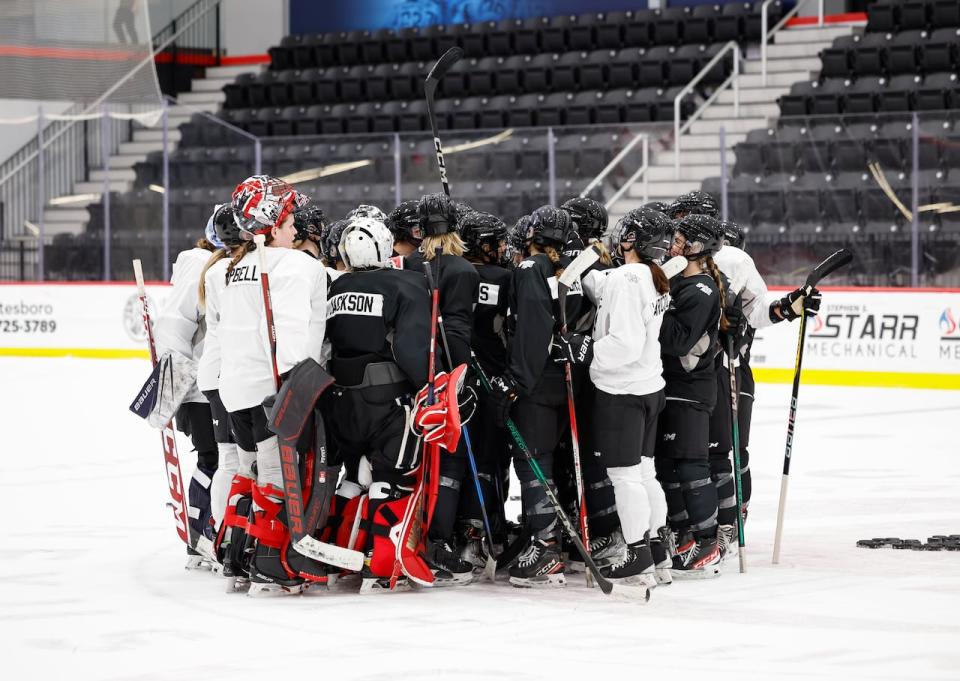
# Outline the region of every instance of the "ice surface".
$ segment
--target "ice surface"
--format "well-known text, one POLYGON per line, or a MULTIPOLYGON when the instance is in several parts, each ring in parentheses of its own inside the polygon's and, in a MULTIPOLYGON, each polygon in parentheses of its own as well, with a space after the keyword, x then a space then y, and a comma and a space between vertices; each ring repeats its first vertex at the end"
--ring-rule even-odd
MULTIPOLYGON (((126 409, 149 369, 143 360, 0 359, 0 500, 0 661, 5 679, 139 680, 289 679, 636 679, 701 676, 712 679, 960 679, 960 554, 856 549, 855 540, 881 535, 923 539, 932 534, 960 534, 960 448, 957 444, 960 393, 802 386, 781 566, 770 563, 790 387, 759 385, 751 448, 755 491, 747 531, 750 572, 739 575, 734 561, 717 580, 658 588, 647 607, 611 601, 574 575, 565 590, 529 593, 503 584, 363 597, 338 590, 320 597, 261 600, 223 593, 220 578, 183 570, 183 552, 168 510, 159 436, 126 409)), ((185 479, 193 469, 188 447, 181 441, 185 479)))

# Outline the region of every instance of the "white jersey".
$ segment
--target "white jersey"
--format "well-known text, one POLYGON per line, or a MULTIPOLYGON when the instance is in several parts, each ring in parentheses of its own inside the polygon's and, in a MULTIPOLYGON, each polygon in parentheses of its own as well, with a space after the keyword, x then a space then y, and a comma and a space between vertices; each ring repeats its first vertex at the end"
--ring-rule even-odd
POLYGON ((770 305, 778 299, 770 294, 751 257, 741 249, 725 244, 713 257, 714 262, 729 281, 729 293, 727 297, 728 305, 738 295, 742 293, 742 308, 749 325, 756 329, 772 325, 769 312, 770 305))
POLYGON ((203 351, 198 367, 197 382, 200 391, 218 390, 221 358, 218 330, 222 294, 226 286, 225 278, 227 268, 231 259, 229 255, 214 263, 205 273, 205 313, 206 333, 203 351))
POLYGON ((590 368, 590 376, 595 386, 606 393, 615 394, 645 395, 657 392, 664 387, 659 337, 663 315, 669 306, 670 294, 659 294, 656 290, 650 268, 646 264, 634 263, 607 271, 604 276, 591 277, 585 282, 588 295, 597 302, 597 314, 594 326, 594 356, 590 368))
MULTIPOLYGON (((176 352, 188 358, 199 360, 202 354, 205 337, 204 314, 199 310, 198 293, 198 285, 203 268, 214 254, 200 247, 180 252, 174 264, 171 279, 172 288, 156 319, 154 334, 157 356, 162 356, 170 352, 176 352)), ((205 402, 206 400, 194 386, 187 394, 183 402, 205 402)))
MULTIPOLYGON (((228 411, 233 412, 260 405, 264 398, 276 392, 273 376, 259 271, 259 253, 254 251, 245 255, 228 275, 220 301, 217 331, 221 357, 219 388, 222 401, 228 411)), ((325 328, 327 297, 327 274, 322 264, 304 252, 291 249, 266 247, 266 257, 277 344, 277 364, 279 373, 283 374, 308 356, 320 363, 325 328)))

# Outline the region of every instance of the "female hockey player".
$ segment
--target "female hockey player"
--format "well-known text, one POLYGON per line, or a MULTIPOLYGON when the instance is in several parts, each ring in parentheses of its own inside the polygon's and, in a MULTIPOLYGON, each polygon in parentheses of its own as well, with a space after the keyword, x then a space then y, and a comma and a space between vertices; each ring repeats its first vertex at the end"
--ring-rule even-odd
POLYGON ((602 569, 609 579, 653 587, 657 584, 655 565, 670 562, 659 541, 658 557, 652 554, 651 538, 666 530, 666 499, 655 475, 654 454, 658 418, 665 402, 659 336, 663 316, 670 302, 668 279, 659 266, 670 246, 669 219, 655 211, 644 208, 632 211, 621 219, 610 238, 610 247, 623 264, 602 277, 585 278, 585 290, 598 306, 592 337, 572 332, 563 337, 571 362, 589 365, 591 378, 596 388, 590 424, 592 447, 612 483, 626 551, 602 569))
MULTIPOLYGON (((359 500, 360 488, 354 488, 356 527, 362 528, 364 538, 349 538, 367 555, 362 574, 362 592, 388 587, 395 563, 396 547, 393 539, 407 510, 415 483, 413 472, 421 462, 419 438, 411 434, 414 415, 411 411, 411 395, 427 382, 431 316, 430 298, 424 275, 386 267, 393 250, 393 238, 384 224, 369 218, 351 218, 341 237, 339 252, 349 270, 331 285, 327 334, 332 347, 330 368, 337 381, 329 403, 331 437, 347 468, 359 468, 361 458, 370 462, 367 501, 359 500)), ((349 530, 354 524, 348 515, 343 529, 349 530)))
MULTIPOLYGON (((504 373, 491 379, 491 403, 498 424, 504 425, 511 416, 547 480, 552 482, 554 452, 567 426, 567 410, 562 351, 554 341, 560 325, 556 278, 562 270, 560 250, 568 243, 571 222, 568 212, 550 206, 542 206, 531 215, 525 240, 526 257, 514 271, 508 298, 509 303, 507 368, 504 373)), ((530 535, 530 544, 510 570, 510 582, 517 587, 542 587, 565 585, 564 566, 560 557, 560 526, 550 502, 523 454, 513 447, 514 467, 521 486, 521 498, 526 528, 530 535)))
POLYGON ((218 465, 210 486, 211 510, 215 535, 214 552, 223 575, 232 581, 237 578, 243 549, 242 542, 235 545, 236 554, 229 552, 230 540, 238 524, 245 526, 252 492, 252 473, 248 470, 239 476, 240 464, 238 452, 228 414, 219 395, 219 381, 221 353, 218 332, 220 313, 220 299, 226 284, 226 271, 231 259, 238 254, 244 241, 231 204, 218 205, 213 217, 213 224, 216 234, 223 246, 207 263, 199 283, 198 299, 205 316, 206 335, 197 375, 197 385, 210 404, 218 455, 218 465))
POLYGON ((673 578, 719 576, 720 553, 717 543, 717 492, 710 475, 708 460, 709 417, 717 398, 714 358, 718 330, 728 328, 722 313, 725 304, 722 276, 711 258, 722 246, 723 233, 719 221, 705 215, 689 215, 677 221, 671 256, 684 255, 688 261, 687 267, 673 280, 670 291, 672 302, 662 321, 660 339, 664 370, 666 405, 659 419, 656 459, 657 476, 665 490, 671 529, 682 537, 673 560, 673 578))
MULTIPOLYGON (((465 257, 476 269, 479 279, 478 291, 473 311, 472 347, 481 368, 487 377, 502 375, 506 368, 505 324, 511 274, 504 266, 506 226, 499 218, 487 213, 472 211, 459 217, 458 230, 466 248, 465 257)), ((491 542, 503 544, 505 539, 503 498, 509 476, 509 457, 506 431, 494 422, 489 396, 479 389, 477 413, 471 422, 470 433, 488 518, 495 536, 491 542)), ((486 559, 481 538, 484 529, 478 496, 467 473, 460 499, 460 526, 458 533, 463 548, 462 557, 477 569, 483 568, 486 559)))
POLYGON ((323 212, 319 207, 312 204, 307 204, 294 213, 295 243, 296 248, 307 253, 316 259, 321 259, 320 241, 326 226, 323 212))
MULTIPOLYGON (((198 240, 193 248, 179 253, 173 267, 170 293, 156 319, 155 336, 157 357, 176 353, 195 362, 202 357, 205 331, 204 315, 198 300, 198 285, 206 264, 223 245, 218 238, 214 226, 214 215, 206 225, 205 236, 198 240)), ((213 525, 211 521, 211 480, 217 470, 218 456, 210 405, 195 384, 189 390, 176 414, 176 425, 179 430, 190 437, 197 456, 197 464, 188 489, 188 521, 203 550, 188 545, 187 569, 193 569, 212 564, 213 525)))
MULTIPOLYGON (((444 193, 421 196, 418 207, 420 228, 424 235, 421 245, 422 261, 412 257, 404 259, 404 268, 410 270, 419 263, 423 274, 423 262, 430 267, 439 292, 440 315, 445 329, 445 337, 440 338, 438 352, 443 358, 441 364, 449 371, 462 364, 470 366, 474 307, 479 291, 480 277, 475 267, 464 259, 465 246, 458 232, 454 205, 444 193)), ((454 533, 461 489, 464 483, 472 484, 467 476, 466 443, 462 439, 457 452, 443 452, 440 461, 440 483, 435 512, 428 533, 427 562, 436 575, 436 586, 468 584, 472 579, 472 565, 463 561, 454 547, 454 533)), ((471 415, 465 414, 463 420, 468 421, 471 415)))
POLYGON ((408 200, 400 203, 390 214, 386 223, 394 238, 394 251, 395 255, 405 258, 409 257, 419 251, 424 235, 420 226, 419 209, 419 200, 408 200))
POLYGON ((266 254, 276 342, 275 368, 271 356, 261 283, 260 256, 251 240, 243 243, 226 268, 226 285, 221 296, 217 331, 221 353, 219 390, 237 442, 242 470, 247 470, 256 462, 256 481, 252 489, 253 508, 246 534, 257 540, 249 569, 250 595, 301 593, 305 581, 327 581, 325 567, 291 550, 285 508, 278 438, 268 431, 262 401, 277 392, 275 369, 280 377, 308 356, 320 362, 326 317, 327 279, 323 265, 293 247, 296 234, 293 212, 305 199, 282 180, 256 175, 239 184, 233 195, 233 210, 243 232, 266 235, 266 254))
MULTIPOLYGON (((714 256, 715 264, 730 282, 726 298, 739 300, 739 305, 726 307, 725 313, 730 323, 729 333, 734 335, 738 399, 738 421, 743 505, 741 511, 745 519, 752 489, 748 448, 754 392, 754 382, 749 360, 754 331, 785 320, 791 321, 798 318, 801 310, 815 316, 820 308, 821 295, 815 287, 809 297, 799 288, 782 298, 771 296, 751 257, 743 251, 743 230, 733 222, 723 222, 724 246, 714 256)), ((722 351, 717 358, 717 403, 710 418, 710 469, 718 494, 718 540, 722 555, 736 555, 736 493, 733 468, 730 455, 732 443, 732 422, 730 398, 730 359, 727 354, 727 341, 723 338, 722 351)))

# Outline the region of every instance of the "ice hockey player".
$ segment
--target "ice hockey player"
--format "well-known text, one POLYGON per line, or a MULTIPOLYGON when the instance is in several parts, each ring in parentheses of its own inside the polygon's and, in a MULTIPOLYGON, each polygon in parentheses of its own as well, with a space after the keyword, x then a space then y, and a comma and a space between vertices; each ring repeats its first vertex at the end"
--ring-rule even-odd
POLYGON ((428 349, 430 341, 430 299, 424 275, 385 266, 393 251, 393 237, 381 221, 360 217, 349 220, 340 240, 339 252, 348 270, 331 285, 327 334, 332 346, 331 369, 337 381, 330 403, 330 435, 348 470, 363 458, 370 462, 369 499, 356 505, 364 532, 356 547, 367 554, 362 574, 362 593, 387 588, 394 570, 396 550, 394 542, 414 488, 413 472, 421 463, 420 440, 410 433, 416 416, 412 411, 412 394, 428 382, 428 349))
POLYGON ((386 224, 393 235, 394 241, 394 255, 404 258, 410 257, 419 251, 424 235, 420 223, 418 200, 408 200, 400 203, 391 213, 386 224))
POLYGON ((677 222, 670 256, 684 255, 688 261, 687 267, 671 283, 671 307, 664 315, 660 335, 664 370, 666 405, 660 416, 656 449, 656 471, 666 495, 671 529, 680 536, 672 572, 674 578, 711 577, 719 575, 721 557, 717 541, 717 491, 711 478, 708 460, 709 417, 718 397, 714 363, 714 347, 719 329, 726 330, 723 280, 711 257, 722 247, 723 236, 719 221, 704 215, 688 215, 677 222))
MULTIPOLYGON (((506 353, 505 330, 511 273, 505 266, 506 225, 494 215, 473 211, 459 217, 458 230, 465 246, 465 257, 475 267, 480 279, 473 314, 472 349, 485 376, 500 376, 506 369, 506 353)), ((503 502, 510 464, 506 430, 495 423, 489 396, 480 389, 477 412, 471 422, 470 434, 488 517, 495 535, 492 541, 501 544, 506 541, 503 502)), ((466 488, 461 492, 459 539, 463 548, 462 557, 477 570, 483 567, 486 560, 481 539, 483 527, 478 498, 472 485, 465 481, 466 488)))
MULTIPOLYGON (((205 235, 197 241, 194 247, 179 253, 173 266, 170 294, 157 316, 154 329, 157 357, 175 353, 196 363, 202 357, 205 331, 204 316, 198 300, 198 286, 205 265, 223 245, 218 239, 211 216, 206 226, 205 235)), ((188 521, 191 527, 191 536, 202 542, 201 552, 195 546, 187 546, 187 568, 212 567, 213 525, 211 521, 211 480, 217 469, 218 456, 210 405, 195 384, 190 388, 177 412, 175 420, 178 430, 189 436, 197 455, 197 465, 188 487, 188 521)))
POLYGON ((715 219, 719 216, 719 207, 714 197, 708 193, 698 190, 694 190, 678 197, 665 209, 665 214, 672 219, 676 220, 692 214, 706 215, 715 219))
POLYGON ((530 215, 520 216, 513 226, 508 228, 506 240, 506 249, 505 254, 506 266, 511 270, 517 267, 526 256, 525 251, 525 241, 528 230, 530 215))
MULTIPOLYGON (((568 212, 550 206, 542 206, 531 215, 524 241, 526 257, 514 270, 509 296, 507 369, 504 373, 491 379, 491 402, 498 424, 503 425, 511 416, 550 485, 553 477, 554 453, 568 423, 563 363, 566 359, 562 349, 553 341, 560 329, 556 279, 562 265, 560 252, 567 244, 572 226, 568 212)), ((565 585, 564 565, 560 557, 560 527, 554 510, 528 462, 519 450, 512 446, 515 470, 521 486, 521 496, 525 525, 531 536, 527 548, 510 569, 510 582, 517 587, 555 587, 565 585)))
POLYGON ((211 219, 216 235, 223 246, 206 264, 199 284, 198 301, 205 318, 206 332, 203 350, 198 366, 197 386, 209 402, 218 454, 218 465, 210 486, 211 510, 215 535, 214 546, 218 567, 227 578, 236 579, 243 546, 235 546, 239 555, 233 556, 228 550, 233 530, 226 527, 224 521, 226 515, 230 515, 231 529, 239 524, 245 526, 252 493, 252 481, 249 475, 236 478, 239 468, 239 457, 228 414, 219 396, 220 344, 218 333, 220 299, 226 286, 226 270, 232 257, 238 253, 244 241, 230 203, 218 205, 211 219))
MULTIPOLYGON (((259 261, 253 241, 246 241, 226 268, 226 285, 221 296, 217 331, 221 350, 219 390, 237 442, 241 473, 255 473, 252 494, 253 505, 246 533, 257 542, 249 567, 250 595, 300 594, 311 583, 326 583, 326 567, 290 549, 278 438, 268 430, 262 402, 277 391, 269 348, 259 261)), ((293 213, 306 199, 281 180, 265 176, 253 176, 237 186, 233 196, 233 209, 243 231, 253 234, 264 234, 277 345, 276 368, 281 377, 308 356, 319 363, 324 335, 327 301, 327 277, 322 263, 293 248, 296 235, 293 213)))
MULTIPOLYGON (((453 203, 444 193, 421 196, 418 207, 420 224, 424 236, 420 249, 424 262, 430 266, 439 291, 439 308, 445 330, 446 346, 441 336, 438 351, 443 357, 442 365, 449 371, 462 364, 470 366, 474 307, 478 296, 480 279, 476 268, 464 259, 465 246, 458 232, 453 203)), ((454 546, 454 536, 461 489, 465 481, 469 484, 465 440, 461 439, 457 452, 443 452, 440 461, 440 480, 436 506, 428 534, 427 561, 436 576, 435 586, 467 584, 472 580, 472 565, 462 560, 454 546)), ((403 264, 409 271, 417 262, 416 258, 407 258, 403 264)), ((469 421, 471 415, 465 412, 462 416, 464 422, 469 421)))
POLYGON ((347 269, 342 257, 339 247, 341 237, 344 230, 349 223, 349 220, 339 220, 331 223, 327 223, 324 228, 320 238, 319 244, 321 256, 325 264, 328 268, 328 273, 332 278, 336 278, 341 273, 347 269))
POLYGON ((609 247, 623 264, 605 276, 585 279, 585 291, 599 306, 592 335, 570 332, 561 339, 571 362, 590 366, 590 376, 596 388, 591 417, 587 422, 592 433, 592 452, 599 456, 615 491, 616 507, 627 549, 601 569, 609 579, 653 588, 657 583, 655 566, 670 567, 662 542, 658 542, 658 557, 652 554, 651 538, 666 531, 667 502, 655 474, 654 455, 658 417, 665 404, 659 336, 663 316, 670 302, 668 278, 659 267, 670 245, 669 220, 655 211, 644 208, 632 211, 619 221, 611 236, 609 247))
MULTIPOLYGON (((783 298, 771 296, 751 257, 742 250, 744 238, 742 229, 734 222, 723 222, 724 247, 713 256, 716 265, 729 281, 728 299, 737 298, 740 302, 738 306, 729 306, 725 312, 735 341, 738 394, 738 418, 743 506, 741 510, 745 517, 752 490, 748 448, 754 393, 754 381, 749 362, 751 346, 755 331, 785 320, 792 321, 799 317, 799 310, 806 310, 807 315, 817 315, 822 297, 815 287, 807 297, 800 287, 783 298)), ((710 460, 711 474, 717 487, 719 500, 718 523, 718 538, 722 555, 736 555, 736 493, 730 455, 732 439, 732 419, 730 406, 729 359, 726 353, 727 344, 724 339, 722 353, 717 356, 717 404, 710 418, 710 460)))
POLYGON ((317 206, 311 203, 294 212, 294 227, 296 231, 295 244, 296 248, 307 253, 316 259, 320 259, 321 255, 320 248, 320 242, 326 225, 323 211, 317 206))

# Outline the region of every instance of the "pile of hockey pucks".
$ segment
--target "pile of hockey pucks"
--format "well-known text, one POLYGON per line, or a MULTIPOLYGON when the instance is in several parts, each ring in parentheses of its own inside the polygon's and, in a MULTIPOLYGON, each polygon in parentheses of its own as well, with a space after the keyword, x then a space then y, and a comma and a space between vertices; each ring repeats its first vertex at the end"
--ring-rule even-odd
POLYGON ((888 547, 893 549, 923 551, 960 551, 960 535, 935 535, 928 538, 926 544, 917 539, 902 539, 894 537, 884 538, 863 539, 856 542, 858 547, 875 549, 888 547))

